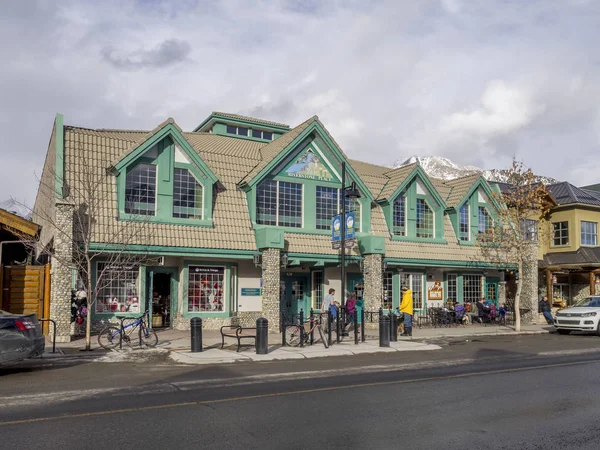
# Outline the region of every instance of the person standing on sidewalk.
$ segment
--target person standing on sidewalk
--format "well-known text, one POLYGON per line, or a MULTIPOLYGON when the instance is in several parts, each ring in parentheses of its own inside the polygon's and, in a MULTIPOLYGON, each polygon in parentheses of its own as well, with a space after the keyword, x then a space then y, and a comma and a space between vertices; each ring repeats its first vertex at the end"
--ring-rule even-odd
POLYGON ((348 299, 346 302, 346 322, 345 327, 347 327, 352 324, 353 325, 354 324, 354 320, 356 313, 356 292, 351 292, 348 299))
POLYGON ((546 296, 544 296, 539 303, 539 312, 541 312, 549 325, 553 325, 554 324, 554 320, 551 313, 551 307, 546 296))
MULTIPOLYGON (((321 313, 326 313, 332 309, 332 304, 334 308, 335 306, 335 289, 331 288, 330 288, 328 292, 329 292, 327 296, 326 295, 324 299, 321 306, 321 313)), ((328 330, 331 325, 331 324, 328 319, 327 324, 327 328, 328 330)), ((334 310, 331 315, 333 320, 333 318, 334 310)), ((325 316, 328 317, 330 316, 325 316)))
POLYGON ((412 336, 412 326, 413 304, 413 298, 412 291, 406 286, 402 286, 402 298, 400 306, 400 312, 403 313, 404 319, 404 333, 402 333, 402 336, 412 336))

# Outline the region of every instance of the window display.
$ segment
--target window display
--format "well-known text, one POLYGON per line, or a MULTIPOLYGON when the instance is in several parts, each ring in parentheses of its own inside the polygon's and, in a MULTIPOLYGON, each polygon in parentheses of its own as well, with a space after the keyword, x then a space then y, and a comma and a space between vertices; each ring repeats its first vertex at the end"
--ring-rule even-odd
POLYGON ((188 312, 221 312, 225 311, 224 294, 224 277, 225 269, 222 267, 211 267, 189 266, 188 285, 188 312))
POLYGON ((108 265, 104 263, 99 263, 97 269, 97 278, 98 292, 96 306, 96 313, 110 313, 127 312, 140 313, 138 289, 137 285, 139 276, 139 267, 135 266, 125 266, 116 264, 108 265))

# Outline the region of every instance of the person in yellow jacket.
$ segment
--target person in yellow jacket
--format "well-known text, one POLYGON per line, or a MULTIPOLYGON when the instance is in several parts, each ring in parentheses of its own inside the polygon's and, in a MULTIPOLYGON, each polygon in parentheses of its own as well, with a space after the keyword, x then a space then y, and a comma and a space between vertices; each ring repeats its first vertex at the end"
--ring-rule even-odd
POLYGON ((412 326, 413 304, 413 298, 412 291, 406 286, 402 286, 402 298, 400 306, 400 311, 404 316, 404 333, 402 333, 402 336, 412 336, 412 326))

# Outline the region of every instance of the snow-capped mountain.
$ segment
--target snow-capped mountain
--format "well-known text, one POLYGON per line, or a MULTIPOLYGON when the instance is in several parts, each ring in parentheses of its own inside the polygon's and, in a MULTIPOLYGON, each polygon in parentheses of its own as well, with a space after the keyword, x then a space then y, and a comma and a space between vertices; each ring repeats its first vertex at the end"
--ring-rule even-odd
MULTIPOLYGON (((436 156, 412 156, 408 158, 402 158, 396 161, 392 167, 397 168, 409 164, 418 163, 428 175, 435 178, 446 180, 450 180, 477 173, 481 173, 484 178, 489 181, 506 182, 506 176, 505 171, 498 169, 484 170, 475 166, 465 165, 458 165, 447 158, 436 156)), ((557 180, 549 177, 541 176, 542 181, 547 184, 557 183, 557 180)))

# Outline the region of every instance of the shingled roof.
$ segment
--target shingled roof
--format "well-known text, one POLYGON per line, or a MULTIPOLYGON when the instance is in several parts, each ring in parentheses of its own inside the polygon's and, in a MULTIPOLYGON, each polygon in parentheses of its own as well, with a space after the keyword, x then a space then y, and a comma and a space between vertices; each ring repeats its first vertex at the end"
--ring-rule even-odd
POLYGON ((547 188, 559 205, 573 204, 576 203, 596 206, 600 206, 600 192, 576 187, 570 183, 566 182, 562 182, 551 185, 548 185, 547 188))
MULTIPOLYGON (((238 186, 241 180, 252 180, 285 148, 308 127, 319 119, 314 116, 270 143, 204 132, 181 132, 184 137, 219 180, 213 210, 213 227, 148 223, 146 232, 140 234, 132 244, 215 249, 256 250, 256 243, 245 194, 238 186)), ((79 127, 65 126, 65 176, 72 187, 78 182, 76 173, 86 166, 92 166, 95 170, 103 172, 141 144, 158 130, 168 124, 177 125, 170 118, 151 131, 77 128, 79 127)), ((416 254, 423 258, 465 261, 475 258, 476 248, 458 245, 449 217, 444 218, 444 231, 448 244, 392 241, 381 206, 372 203, 371 208, 373 234, 387 237, 386 254, 391 257, 402 258, 414 258, 416 254)), ((392 193, 415 169, 417 164, 405 166, 395 169, 354 160, 348 160, 351 166, 365 184, 373 199, 392 193)), ((104 200, 98 220, 100 227, 95 242, 105 242, 128 223, 117 220, 117 195, 115 178, 105 176, 105 182, 97 188, 104 200)), ((295 253, 338 254, 331 247, 330 237, 305 233, 285 233, 287 251, 295 253)), ((453 183, 428 177, 444 200, 460 185, 462 190, 468 189, 464 180, 453 183)))
POLYGON ((237 114, 225 113, 216 111, 211 114, 227 118, 245 121, 250 121, 267 125, 272 126, 283 127, 288 128, 291 127, 287 124, 280 123, 252 117, 237 114))

